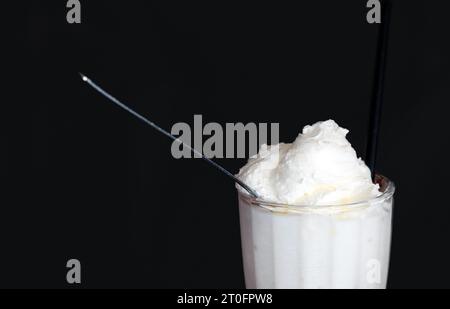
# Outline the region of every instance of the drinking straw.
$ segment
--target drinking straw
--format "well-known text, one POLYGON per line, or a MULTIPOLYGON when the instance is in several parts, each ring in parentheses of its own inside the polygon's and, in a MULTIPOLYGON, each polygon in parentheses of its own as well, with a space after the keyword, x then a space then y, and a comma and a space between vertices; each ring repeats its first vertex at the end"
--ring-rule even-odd
POLYGON ((384 97, 384 93, 385 75, 387 63, 387 56, 389 36, 390 21, 392 8, 392 2, 389 0, 385 0, 381 2, 381 23, 378 36, 374 84, 371 104, 369 124, 367 148, 366 149, 366 160, 369 166, 373 179, 375 176, 376 162, 380 129, 381 118, 382 114, 382 108, 384 97))

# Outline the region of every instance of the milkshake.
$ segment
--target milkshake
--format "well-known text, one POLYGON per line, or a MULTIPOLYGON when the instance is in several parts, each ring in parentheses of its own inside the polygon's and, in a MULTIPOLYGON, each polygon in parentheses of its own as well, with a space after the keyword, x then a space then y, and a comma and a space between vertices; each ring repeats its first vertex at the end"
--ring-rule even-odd
POLYGON ((259 194, 257 200, 238 187, 242 247, 246 288, 385 288, 388 270, 394 185, 386 177, 378 176, 376 183, 372 182, 370 170, 356 153, 346 138, 348 130, 339 127, 332 119, 305 127, 293 144, 263 145, 258 154, 250 159, 247 165, 242 168, 237 176, 259 194))

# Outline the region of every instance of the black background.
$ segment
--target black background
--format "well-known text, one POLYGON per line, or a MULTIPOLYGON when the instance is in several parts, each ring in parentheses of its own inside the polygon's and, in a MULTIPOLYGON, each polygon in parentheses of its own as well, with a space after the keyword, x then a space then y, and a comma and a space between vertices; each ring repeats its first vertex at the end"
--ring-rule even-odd
MULTIPOLYGON (((348 137, 360 155, 364 155, 378 26, 366 23, 366 1, 295 1, 296 5, 275 2, 261 3, 210 1, 96 1, 82 1, 82 23, 69 25, 66 21, 66 1, 19 1, 2 15, 15 17, 3 27, 4 64, 0 119, 0 172, 4 182, 0 199, 0 287, 71 287, 65 280, 67 259, 76 258, 82 262, 82 287, 197 288, 244 288, 240 244, 237 199, 233 183, 198 159, 175 160, 170 155, 171 141, 118 109, 81 82, 78 72, 82 72, 168 130, 177 122, 193 123, 193 114, 202 114, 205 122, 279 122, 281 141, 292 142, 304 125, 331 118, 351 131, 348 137)), ((450 70, 449 1, 416 1, 396 0, 394 6, 378 170, 395 181, 397 188, 389 288, 450 287, 449 215, 448 116, 450 70)), ((246 162, 240 159, 216 160, 234 173, 246 162)))

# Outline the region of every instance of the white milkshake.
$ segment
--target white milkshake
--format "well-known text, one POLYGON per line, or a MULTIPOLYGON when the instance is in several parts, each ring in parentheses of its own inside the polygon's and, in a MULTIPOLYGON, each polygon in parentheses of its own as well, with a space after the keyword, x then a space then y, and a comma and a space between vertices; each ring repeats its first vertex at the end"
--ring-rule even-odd
POLYGON ((260 198, 256 200, 243 191, 239 189, 239 202, 244 269, 247 288, 385 288, 388 270, 394 185, 385 178, 379 177, 381 186, 372 183, 370 171, 346 139, 348 130, 339 127, 332 119, 305 127, 294 143, 261 148, 260 153, 249 160, 248 164, 242 168, 238 176, 241 180, 257 192, 260 198))

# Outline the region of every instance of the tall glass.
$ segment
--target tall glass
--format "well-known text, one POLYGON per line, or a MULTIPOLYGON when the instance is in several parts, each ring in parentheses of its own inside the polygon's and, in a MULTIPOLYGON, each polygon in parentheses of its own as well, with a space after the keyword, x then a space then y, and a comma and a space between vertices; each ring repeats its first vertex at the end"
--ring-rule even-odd
POLYGON ((394 183, 382 176, 377 176, 377 181, 380 185, 382 193, 377 197, 370 200, 352 204, 325 206, 291 205, 277 204, 256 199, 238 189, 242 248, 246 287, 250 289, 268 288, 323 289, 381 289, 386 288, 389 261, 393 205, 394 183))

